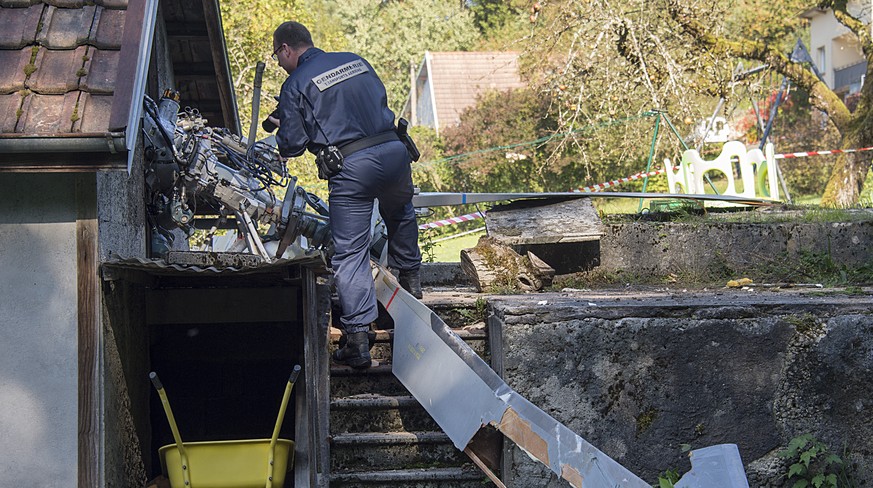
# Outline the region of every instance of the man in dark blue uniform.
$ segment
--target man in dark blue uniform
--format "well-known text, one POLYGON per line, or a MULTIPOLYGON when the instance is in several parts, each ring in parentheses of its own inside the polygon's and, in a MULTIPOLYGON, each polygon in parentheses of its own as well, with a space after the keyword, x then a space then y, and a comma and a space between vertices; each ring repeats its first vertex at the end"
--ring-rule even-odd
POLYGON ((331 228, 335 251, 332 261, 337 292, 342 310, 341 322, 347 345, 333 354, 335 360, 357 368, 368 368, 371 363, 367 333, 378 312, 370 264, 371 223, 374 199, 378 198, 380 212, 388 231, 388 266, 399 271, 400 284, 418 298, 422 297, 419 275, 421 256, 417 243, 418 231, 412 204, 413 189, 409 153, 395 131, 393 112, 388 107, 385 87, 367 61, 353 53, 328 53, 314 47, 309 31, 298 22, 284 22, 273 34, 274 58, 289 75, 281 90, 277 139, 279 151, 283 157, 297 157, 307 150, 316 155, 320 176, 329 179, 329 204, 331 228))

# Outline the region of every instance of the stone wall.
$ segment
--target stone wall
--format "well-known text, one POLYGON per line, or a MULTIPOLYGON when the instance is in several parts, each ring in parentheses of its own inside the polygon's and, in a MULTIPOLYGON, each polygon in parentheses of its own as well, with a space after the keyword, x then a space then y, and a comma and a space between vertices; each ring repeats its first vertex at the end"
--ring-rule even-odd
MULTIPOLYGON (((811 433, 856 464, 855 477, 860 486, 873 482, 873 354, 873 299, 870 295, 812 294, 747 291, 699 292, 692 294, 661 291, 644 294, 598 293, 490 297, 491 326, 501 327, 504 344, 504 377, 511 387, 644 479, 656 485, 659 473, 672 468, 684 473, 691 467, 680 447, 685 443, 696 449, 720 443, 737 443, 752 487, 785 486, 786 464, 774 455, 796 435, 811 433)), ((508 486, 566 486, 563 482, 518 449, 511 448, 504 478, 508 486)))
POLYGON ((766 274, 797 282, 805 280, 803 267, 799 260, 803 258, 826 260, 836 266, 856 267, 873 265, 873 257, 869 251, 873 246, 873 215, 866 212, 858 218, 864 220, 841 222, 804 222, 802 216, 795 217, 793 222, 754 223, 726 222, 713 219, 679 223, 639 222, 604 225, 604 232, 600 248, 600 269, 611 271, 624 270, 634 274, 663 276, 671 274, 699 279, 727 273, 739 273, 766 274))

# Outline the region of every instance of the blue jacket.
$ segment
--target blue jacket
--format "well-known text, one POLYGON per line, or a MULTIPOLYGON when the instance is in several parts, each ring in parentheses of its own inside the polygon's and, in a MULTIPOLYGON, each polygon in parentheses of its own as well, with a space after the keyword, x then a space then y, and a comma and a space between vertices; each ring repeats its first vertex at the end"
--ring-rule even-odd
POLYGON ((288 77, 282 87, 279 104, 280 126, 277 133, 278 148, 283 157, 293 157, 301 155, 307 148, 313 154, 326 145, 339 146, 366 137, 394 129, 394 114, 387 106, 387 97, 385 87, 367 61, 353 53, 328 53, 314 47, 308 49, 300 56, 297 67, 288 77))

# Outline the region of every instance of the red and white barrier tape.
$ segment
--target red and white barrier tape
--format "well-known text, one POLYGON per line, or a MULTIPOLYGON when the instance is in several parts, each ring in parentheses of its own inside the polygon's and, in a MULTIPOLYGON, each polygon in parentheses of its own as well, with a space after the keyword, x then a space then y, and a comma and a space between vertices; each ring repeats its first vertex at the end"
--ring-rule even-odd
POLYGON ((631 181, 666 173, 666 169, 656 170, 658 171, 647 172, 640 172, 625 178, 621 178, 607 182, 573 190, 573 192, 597 192, 603 189, 619 185, 631 181))
MULTIPOLYGON (((573 192, 596 192, 628 182, 667 173, 665 168, 656 171, 646 172, 640 172, 625 178, 621 178, 607 182, 573 190, 573 192)), ((873 150, 873 147, 867 147, 856 149, 844 149, 824 151, 815 151, 791 153, 779 154, 774 154, 774 159, 789 159, 793 158, 856 152, 869 151, 873 150)), ((482 212, 473 213, 461 216, 419 225, 420 230, 442 227, 485 217, 482 212)), ((673 167, 674 171, 680 167, 673 167)))
POLYGON ((778 154, 773 155, 775 159, 787 159, 812 156, 823 155, 860 152, 873 150, 873 147, 864 147, 866 148, 852 149, 844 149, 825 151, 817 151, 803 152, 778 154))
POLYGON ((484 213, 480 212, 476 212, 474 213, 433 222, 419 225, 418 228, 422 230, 433 228, 437 228, 445 226, 473 220, 484 217, 484 213))

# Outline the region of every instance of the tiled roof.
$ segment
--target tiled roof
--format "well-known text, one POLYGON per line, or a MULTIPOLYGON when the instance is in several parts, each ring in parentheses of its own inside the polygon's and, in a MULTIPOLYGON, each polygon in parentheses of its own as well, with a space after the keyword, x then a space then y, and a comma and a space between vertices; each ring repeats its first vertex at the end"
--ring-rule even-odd
POLYGON ((109 122, 127 9, 128 0, 0 0, 0 64, 3 68, 0 72, 0 134, 38 135, 89 134, 110 132, 109 122))
POLYGON ((439 126, 444 127, 459 123, 459 118, 464 109, 475 104, 477 96, 489 90, 505 91, 509 89, 525 87, 525 83, 521 80, 518 70, 518 53, 512 52, 431 52, 430 81, 433 87, 433 92, 439 126))

